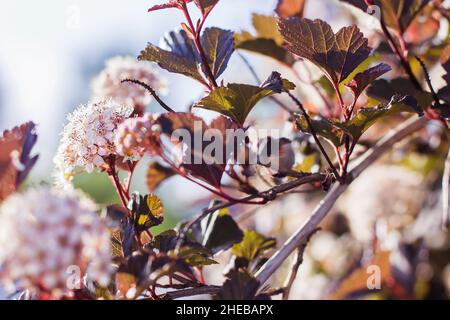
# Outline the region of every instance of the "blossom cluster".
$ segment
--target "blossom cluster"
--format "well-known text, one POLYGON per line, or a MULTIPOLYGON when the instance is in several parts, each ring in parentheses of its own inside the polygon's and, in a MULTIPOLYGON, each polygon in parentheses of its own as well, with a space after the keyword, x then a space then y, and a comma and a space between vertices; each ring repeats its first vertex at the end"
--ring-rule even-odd
POLYGON ((89 278, 96 281, 103 286, 108 285, 110 276, 111 268, 110 238, 108 230, 95 212, 96 208, 95 204, 85 196, 74 190, 59 191, 46 187, 27 190, 24 194, 16 194, 8 198, 0 207, 0 263, 2 267, 1 278, 6 282, 12 282, 18 286, 32 290, 44 290, 50 293, 59 292, 63 293, 74 288, 68 288, 68 268, 75 266, 80 269, 81 275, 87 273, 89 278))
POLYGON ((118 56, 110 59, 106 62, 106 68, 92 81, 93 101, 100 101, 106 98, 111 98, 120 103, 134 107, 138 114, 142 114, 144 107, 151 102, 152 98, 151 94, 144 88, 135 84, 129 83, 123 83, 122 81, 128 79, 136 80, 145 83, 161 94, 165 93, 167 89, 167 81, 157 73, 158 72, 150 62, 142 61, 138 61, 132 57, 127 57, 118 56))
POLYGON ((89 173, 96 169, 104 169, 107 164, 106 160, 108 157, 116 155, 116 148, 114 143, 116 130, 119 124, 132 115, 134 108, 117 103, 112 100, 106 100, 96 103, 91 103, 81 106, 68 117, 68 122, 63 131, 60 146, 54 160, 57 170, 58 178, 63 178, 67 180, 72 176, 75 169, 78 168, 89 173))
POLYGON ((138 160, 147 152, 151 150, 151 139, 154 134, 158 132, 157 124, 155 126, 155 121, 158 115, 147 113, 141 117, 128 119, 119 125, 115 140, 116 150, 119 155, 127 159, 138 160))

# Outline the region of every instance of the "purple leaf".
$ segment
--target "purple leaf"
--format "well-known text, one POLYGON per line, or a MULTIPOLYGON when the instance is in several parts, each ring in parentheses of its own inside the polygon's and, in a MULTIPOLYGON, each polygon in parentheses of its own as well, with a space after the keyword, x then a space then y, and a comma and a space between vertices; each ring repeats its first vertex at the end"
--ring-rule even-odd
POLYGON ((320 20, 314 20, 294 18, 288 19, 281 19, 279 23, 279 29, 287 44, 288 49, 293 53, 316 64, 325 74, 330 81, 336 86, 344 80, 369 56, 371 49, 368 45, 368 41, 356 26, 344 27, 335 34, 327 22, 320 20))
POLYGON ((359 97, 370 84, 378 78, 388 72, 392 70, 390 66, 386 64, 382 63, 376 66, 369 69, 356 75, 353 80, 349 82, 346 86, 350 89, 353 94, 355 103, 359 97))

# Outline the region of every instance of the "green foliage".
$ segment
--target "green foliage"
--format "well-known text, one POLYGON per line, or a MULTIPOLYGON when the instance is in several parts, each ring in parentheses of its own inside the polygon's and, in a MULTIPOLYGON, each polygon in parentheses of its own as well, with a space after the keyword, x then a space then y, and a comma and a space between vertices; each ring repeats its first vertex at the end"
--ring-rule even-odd
POLYGON ((341 123, 334 122, 334 125, 342 129, 348 133, 353 137, 354 141, 358 141, 362 134, 366 131, 379 120, 388 116, 402 112, 417 113, 421 116, 424 114, 414 101, 411 101, 410 97, 394 96, 388 104, 383 104, 376 107, 360 109, 351 120, 341 123))
POLYGON ((216 89, 196 104, 195 107, 206 109, 218 112, 231 118, 239 124, 244 125, 246 118, 259 101, 266 97, 280 93, 289 91, 295 88, 295 85, 284 79, 282 79, 279 73, 273 72, 269 79, 260 86, 256 86, 245 84, 229 84, 225 87, 220 87, 216 89))

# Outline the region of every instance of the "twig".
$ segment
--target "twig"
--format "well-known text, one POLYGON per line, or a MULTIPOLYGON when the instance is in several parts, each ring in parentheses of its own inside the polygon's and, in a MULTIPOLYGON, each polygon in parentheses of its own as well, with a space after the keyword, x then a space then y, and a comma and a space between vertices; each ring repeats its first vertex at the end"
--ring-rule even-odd
POLYGON ((317 229, 313 231, 313 232, 306 240, 306 241, 299 246, 297 250, 297 254, 295 258, 294 259, 294 263, 291 269, 291 271, 284 286, 282 297, 283 300, 288 300, 291 290, 293 284, 297 276, 299 267, 300 267, 303 262, 303 258, 305 250, 311 238, 319 229, 317 229))
POLYGON ((423 91, 422 87, 420 83, 417 79, 412 70, 410 65, 406 59, 404 55, 397 46, 394 39, 392 35, 388 29, 383 18, 381 18, 380 22, 382 30, 386 37, 393 51, 397 56, 403 68, 408 75, 410 79, 410 80, 418 91, 423 91))
POLYGON ((306 120, 312 136, 324 157, 335 175, 335 178, 339 180, 340 176, 336 168, 326 152, 318 137, 316 132, 312 124, 312 122, 306 110, 303 105, 295 96, 290 93, 288 93, 289 97, 294 101, 301 111, 306 120))
POLYGON ((431 93, 432 93, 433 99, 434 100, 437 107, 441 105, 440 100, 440 99, 433 86, 431 80, 428 70, 425 64, 422 59, 417 56, 415 56, 416 59, 419 63, 420 64, 423 71, 424 72, 426 81, 431 93))
MULTIPOLYGON (((195 46, 198 52, 203 66, 209 81, 213 89, 218 87, 217 83, 207 59, 200 40, 201 34, 201 28, 199 28, 203 26, 204 21, 202 21, 200 27, 196 30, 191 17, 188 9, 186 3, 183 3, 181 8, 185 17, 189 27, 193 33, 194 41, 195 46)), ((203 17, 203 20, 206 20, 206 17, 203 17)))
POLYGON ((443 206, 442 227, 445 231, 446 230, 448 229, 448 225, 450 216, 450 210, 449 206, 450 196, 450 189, 449 185, 450 181, 450 148, 446 159, 445 164, 442 182, 442 196, 443 206))
MULTIPOLYGON (((348 188, 350 181, 347 183, 335 183, 326 196, 318 205, 309 218, 285 243, 263 266, 257 273, 256 277, 260 284, 260 286, 264 285, 271 276, 290 255, 293 251, 297 249, 318 226, 334 205, 337 200, 344 192, 348 188)), ((352 179, 357 178, 365 169, 371 165, 398 142, 409 136, 411 134, 423 128, 428 121, 425 117, 417 119, 411 119, 399 126, 396 130, 392 131, 383 138, 372 148, 365 153, 357 162, 349 174, 352 179)))
POLYGON ((153 88, 147 84, 141 81, 133 79, 125 79, 121 81, 123 83, 127 82, 136 84, 141 86, 150 92, 151 94, 154 98, 160 105, 163 108, 167 111, 170 112, 174 113, 175 111, 172 109, 161 99, 153 88))
POLYGON ((276 186, 266 191, 258 193, 259 194, 248 196, 243 198, 238 201, 231 201, 215 205, 205 210, 190 222, 186 225, 180 233, 177 247, 181 247, 184 241, 188 231, 209 215, 219 210, 223 209, 228 208, 237 204, 256 204, 249 202, 259 198, 264 200, 259 204, 265 204, 276 199, 277 196, 300 186, 308 183, 322 181, 325 179, 325 175, 321 174, 312 174, 307 176, 300 178, 294 180, 278 186, 276 186))
POLYGON ((186 289, 168 292, 160 296, 159 295, 159 299, 164 300, 172 300, 187 297, 197 296, 200 295, 215 294, 219 292, 221 288, 222 287, 216 286, 202 286, 202 287, 186 289))

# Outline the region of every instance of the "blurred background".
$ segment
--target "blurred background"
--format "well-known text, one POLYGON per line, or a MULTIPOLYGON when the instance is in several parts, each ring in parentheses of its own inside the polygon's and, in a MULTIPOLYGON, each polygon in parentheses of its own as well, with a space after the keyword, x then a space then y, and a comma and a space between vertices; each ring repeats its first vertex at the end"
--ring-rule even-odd
MULTIPOLYGON (((106 60, 117 55, 130 55, 136 58, 149 41, 157 44, 164 33, 179 27, 183 15, 176 10, 147 13, 147 8, 161 1, 135 0, 126 2, 122 0, 69 0, 51 1, 16 0, 0 2, 0 131, 27 121, 34 121, 38 126, 39 139, 36 147, 41 157, 32 174, 31 183, 49 181, 53 167, 52 161, 67 114, 88 101, 91 95, 91 80, 103 69, 106 60)), ((236 31, 251 30, 251 13, 272 14, 277 2, 273 0, 222 0, 212 14, 206 24, 236 31)), ((169 83, 169 93, 164 99, 175 110, 186 110, 189 104, 200 96, 203 90, 196 82, 178 75, 173 75, 161 70, 169 83)), ((82 175, 76 183, 102 203, 110 202, 116 195, 104 175, 82 175)), ((169 190, 177 199, 180 208, 186 208, 185 203, 207 195, 193 185, 188 188, 172 188, 185 181, 174 179, 163 186, 161 193, 163 199, 169 190)), ((224 77, 229 82, 255 82, 249 72, 242 72, 245 68, 241 59, 235 54, 224 77)), ((332 10, 335 6, 327 7, 325 1, 312 1, 307 8, 311 15, 333 21, 336 16, 332 10)), ((280 67, 266 59, 252 55, 252 63, 259 68, 261 77, 280 67)), ((143 179, 134 181, 135 189, 144 188, 143 179)), ((160 111, 159 106, 154 103, 150 106, 149 111, 160 111)), ((272 116, 270 111, 261 115, 268 118, 272 116)), ((337 24, 345 23, 340 19, 337 24)))
MULTIPOLYGON (((88 101, 91 95, 91 80, 104 68, 105 60, 118 55, 128 55, 137 57, 148 41, 157 44, 165 32, 178 28, 183 18, 177 10, 147 13, 148 7, 163 1, 135 0, 131 1, 117 0, 2 0, 0 4, 0 131, 30 120, 38 125, 39 140, 35 149, 41 157, 31 176, 30 184, 51 183, 52 161, 67 114, 88 101)), ((363 244, 372 238, 375 218, 387 214, 390 225, 407 226, 401 237, 410 244, 427 237, 426 247, 433 250, 429 254, 439 253, 438 268, 428 262, 410 271, 418 274, 429 287, 421 291, 423 296, 436 289, 435 296, 442 297, 450 292, 449 236, 439 229, 440 213, 440 188, 425 179, 441 173, 443 159, 425 158, 415 154, 398 159, 376 166, 361 177, 335 209, 335 219, 326 222, 328 230, 317 235, 300 270, 302 279, 294 284, 292 298, 320 298, 327 287, 352 269, 353 264, 364 256, 363 244)), ((315 195, 290 195, 284 200, 262 208, 254 218, 240 221, 267 235, 276 236, 282 241, 304 221, 323 194, 315 195)), ((204 206, 208 193, 178 177, 164 183, 158 191, 166 208, 166 220, 162 230, 172 226, 183 217, 197 212, 204 206)), ((206 24, 236 31, 251 30, 251 13, 272 15, 277 0, 221 0, 206 24)), ((190 79, 160 70, 169 83, 168 95, 163 98, 174 110, 183 111, 203 93, 203 89, 190 79)), ((352 19, 337 0, 308 1, 306 16, 324 19, 336 29, 352 19)), ((104 174, 82 175, 76 178, 76 185, 104 204, 118 200, 112 187, 104 174)), ((239 56, 235 53, 223 78, 228 82, 255 83, 252 75, 247 70, 239 56)), ((262 57, 251 55, 252 62, 262 79, 276 69, 284 74, 280 65, 262 57)), ((262 121, 273 118, 279 110, 267 107, 272 103, 267 101, 258 106, 255 112, 262 121)), ((145 162, 133 182, 134 188, 145 194, 145 162)), ((216 273, 207 274, 208 279, 217 284, 224 280, 219 267, 216 273)), ((409 249, 405 247, 403 251, 397 249, 401 265, 405 266, 405 261, 409 249)), ((378 234, 386 234, 384 217, 378 221, 378 234)), ((159 106, 153 102, 148 111, 160 112, 159 106)), ((439 84, 440 74, 434 78, 439 84)), ((362 23, 371 19, 364 16, 362 23)), ((420 255, 423 251, 415 250, 415 254, 420 255)), ((282 276, 274 281, 282 282, 282 276)))

